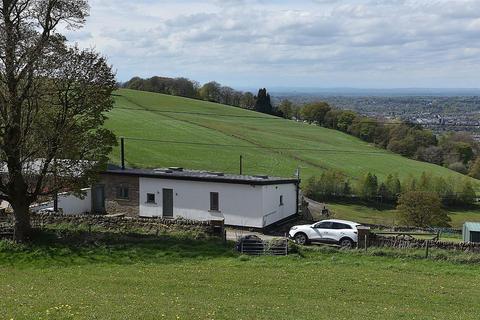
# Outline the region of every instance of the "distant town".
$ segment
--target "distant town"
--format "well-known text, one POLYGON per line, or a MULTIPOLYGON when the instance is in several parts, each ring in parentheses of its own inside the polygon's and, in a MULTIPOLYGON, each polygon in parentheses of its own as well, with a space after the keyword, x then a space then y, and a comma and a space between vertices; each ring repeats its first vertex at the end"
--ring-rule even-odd
POLYGON ((414 95, 404 96, 357 96, 335 95, 323 93, 319 94, 291 93, 279 93, 272 93, 272 99, 275 104, 279 104, 282 100, 287 99, 296 104, 302 104, 322 100, 338 108, 352 110, 356 111, 363 115, 379 119, 389 120, 400 119, 407 122, 421 125, 430 129, 436 133, 441 133, 447 131, 457 131, 470 132, 478 142, 480 139, 480 96, 439 96, 435 95, 421 96, 414 95))

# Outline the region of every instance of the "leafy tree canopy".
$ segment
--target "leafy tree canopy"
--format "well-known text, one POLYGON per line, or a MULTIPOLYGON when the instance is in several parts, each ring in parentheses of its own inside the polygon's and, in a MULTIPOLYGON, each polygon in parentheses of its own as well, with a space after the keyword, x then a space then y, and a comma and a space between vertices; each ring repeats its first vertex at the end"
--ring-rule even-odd
POLYGON ((103 167, 115 141, 113 133, 103 128, 105 113, 114 106, 111 94, 116 86, 114 74, 104 58, 92 50, 84 50, 68 46, 65 38, 59 31, 61 27, 78 28, 83 24, 88 13, 88 3, 82 0, 22 0, 18 1, 4 1, 0 3, 0 160, 7 169, 0 179, 0 199, 8 201, 14 210, 16 240, 21 241, 27 239, 30 231, 29 205, 37 200, 39 196, 49 196, 60 190, 77 191, 93 182, 97 171, 103 167))
POLYGON ((402 224, 407 225, 420 227, 439 226, 448 226, 450 219, 446 211, 442 207, 441 198, 436 194, 431 192, 421 191, 409 191, 402 194, 399 199, 397 208, 402 224))

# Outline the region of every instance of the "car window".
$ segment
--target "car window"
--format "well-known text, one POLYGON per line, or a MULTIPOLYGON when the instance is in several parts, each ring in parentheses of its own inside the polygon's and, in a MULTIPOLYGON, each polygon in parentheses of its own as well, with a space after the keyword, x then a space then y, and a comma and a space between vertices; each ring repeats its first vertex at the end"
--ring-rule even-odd
POLYGON ((316 223, 315 228, 322 229, 331 229, 332 227, 332 222, 321 222, 317 224, 316 223))
POLYGON ((351 226, 343 223, 333 223, 332 229, 352 229, 351 226))

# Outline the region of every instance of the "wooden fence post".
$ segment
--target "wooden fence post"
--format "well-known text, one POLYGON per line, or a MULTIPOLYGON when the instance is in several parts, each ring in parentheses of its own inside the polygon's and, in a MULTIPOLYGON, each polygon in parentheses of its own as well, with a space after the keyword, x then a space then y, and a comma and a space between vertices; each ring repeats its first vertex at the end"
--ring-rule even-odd
POLYGON ((368 246, 367 242, 368 236, 369 235, 365 234, 364 239, 365 252, 367 252, 367 244, 368 246))

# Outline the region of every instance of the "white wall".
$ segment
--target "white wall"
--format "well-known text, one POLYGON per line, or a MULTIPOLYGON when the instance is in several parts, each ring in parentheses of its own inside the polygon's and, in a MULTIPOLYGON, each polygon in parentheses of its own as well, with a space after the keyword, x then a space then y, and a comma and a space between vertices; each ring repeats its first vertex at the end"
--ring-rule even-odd
POLYGON ((81 214, 91 212, 92 203, 91 192, 91 188, 82 189, 85 195, 83 199, 77 197, 71 194, 63 193, 58 195, 58 208, 65 214, 81 214))
MULTIPOLYGON (((81 189, 85 194, 84 198, 82 199, 72 194, 66 193, 62 193, 58 194, 58 205, 59 211, 63 212, 63 214, 71 215, 76 214, 82 214, 86 213, 91 212, 92 201, 90 188, 81 189)), ((51 201, 31 206, 30 209, 33 212, 37 212, 41 210, 48 209, 53 209, 54 205, 54 201, 51 201)))
MULTIPOLYGON (((155 216, 162 216, 162 188, 174 189, 174 195, 173 199, 174 213, 175 218, 181 217, 189 219, 200 220, 210 220, 216 218, 225 218, 225 224, 232 225, 237 225, 261 228, 264 227, 264 215, 267 214, 266 208, 270 209, 276 206, 278 209, 278 203, 279 199, 275 199, 274 204, 269 202, 273 200, 274 195, 269 192, 262 191, 265 186, 256 186, 241 184, 175 180, 148 178, 140 178, 140 216, 150 217, 155 216), (219 206, 220 212, 209 212, 210 206, 210 192, 219 192, 219 206), (156 204, 151 204, 147 203, 147 193, 154 193, 156 204), (268 196, 268 200, 263 199, 264 195, 268 196)), ((285 189, 285 193, 289 190, 294 193, 291 195, 284 194, 285 204, 294 196, 293 204, 288 205, 295 207, 295 188, 293 184, 291 187, 285 189)), ((282 208, 282 213, 291 210, 282 208)), ((296 212, 293 210, 289 215, 296 212)))
POLYGON ((281 184, 279 185, 267 185, 263 186, 263 209, 264 215, 263 222, 263 226, 267 226, 275 222, 290 216, 296 213, 296 188, 295 184, 281 184), (280 205, 280 196, 283 196, 283 205, 280 205))

